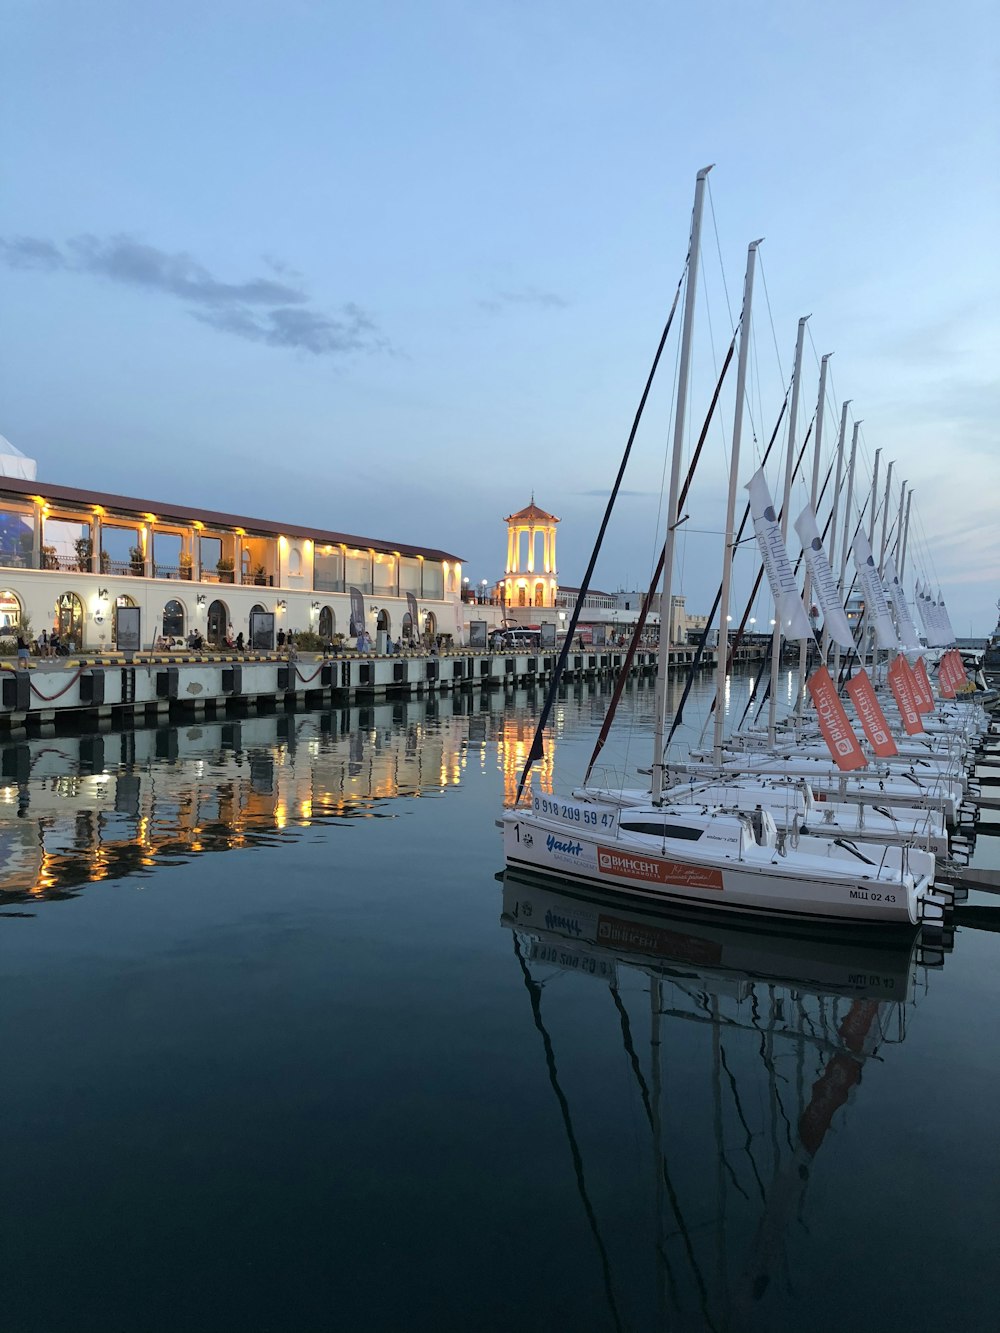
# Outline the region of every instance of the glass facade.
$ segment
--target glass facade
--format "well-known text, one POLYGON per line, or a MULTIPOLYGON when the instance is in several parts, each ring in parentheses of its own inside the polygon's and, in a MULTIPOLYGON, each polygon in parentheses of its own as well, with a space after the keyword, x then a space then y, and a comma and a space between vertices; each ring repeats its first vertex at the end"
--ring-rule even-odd
POLYGON ((314 557, 314 589, 318 591, 340 592, 345 590, 344 564, 343 552, 339 549, 322 550, 317 547, 314 557))

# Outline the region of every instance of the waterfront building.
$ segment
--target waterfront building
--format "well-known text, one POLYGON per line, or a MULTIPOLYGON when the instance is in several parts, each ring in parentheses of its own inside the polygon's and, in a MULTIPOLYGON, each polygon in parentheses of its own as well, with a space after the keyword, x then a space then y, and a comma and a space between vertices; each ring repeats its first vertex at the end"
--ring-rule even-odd
POLYGON ((0 476, 0 632, 12 633, 27 619, 34 635, 54 629, 77 649, 96 651, 115 647, 118 608, 140 606, 143 644, 150 647, 157 638, 182 639, 195 629, 210 643, 222 644, 230 628, 248 638, 251 611, 274 612, 276 629, 313 631, 326 641, 351 632, 351 588, 362 594, 366 630, 375 640, 380 630, 405 641, 443 634, 461 642, 465 620, 461 558, 443 550, 166 503, 37 482, 29 477, 0 476))
POLYGON ((508 536, 506 566, 504 576, 497 588, 498 597, 510 608, 553 608, 556 604, 558 577, 556 561, 556 527, 560 519, 536 506, 533 495, 527 507, 505 518, 508 536))

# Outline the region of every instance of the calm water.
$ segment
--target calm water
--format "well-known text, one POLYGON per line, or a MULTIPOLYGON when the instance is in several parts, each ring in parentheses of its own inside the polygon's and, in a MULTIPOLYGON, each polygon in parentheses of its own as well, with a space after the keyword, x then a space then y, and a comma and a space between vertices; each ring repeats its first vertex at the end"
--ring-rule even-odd
MULTIPOLYGON (((0 1329, 178 1333, 189 1330, 881 1330, 996 1329, 1000 1279, 996 1027, 1000 988, 1000 935, 963 926, 938 969, 897 953, 761 937, 497 883, 501 846, 493 821, 518 772, 538 702, 522 692, 8 745, 2 748, 0 945, 3 981, 0 1206, 6 1263, 0 1329)), ((576 780, 604 712, 604 693, 583 687, 560 703, 540 782, 576 780)), ((650 689, 630 693, 614 763, 645 763, 650 689)), ((998 865, 995 840, 980 839, 977 860, 998 865)), ((746 682, 734 681, 730 711, 741 711, 746 682)))

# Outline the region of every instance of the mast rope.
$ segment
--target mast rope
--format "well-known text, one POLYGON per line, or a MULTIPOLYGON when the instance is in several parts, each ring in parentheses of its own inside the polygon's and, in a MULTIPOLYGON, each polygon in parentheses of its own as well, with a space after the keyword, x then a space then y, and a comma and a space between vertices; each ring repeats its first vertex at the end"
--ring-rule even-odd
POLYGON ((543 736, 575 633, 615 502, 622 483, 633 445, 665 344, 671 328, 689 267, 691 254, 689 249, 662 334, 638 405, 625 449, 599 531, 576 601, 540 715, 530 749, 519 781, 514 804, 519 804, 532 765, 544 754, 543 736))

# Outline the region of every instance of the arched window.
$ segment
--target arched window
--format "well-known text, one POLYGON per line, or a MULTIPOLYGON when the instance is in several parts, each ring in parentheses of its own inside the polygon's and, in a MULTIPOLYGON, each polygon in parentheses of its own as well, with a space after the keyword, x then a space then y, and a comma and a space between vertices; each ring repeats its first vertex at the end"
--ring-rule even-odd
POLYGON ((406 612, 403 617, 402 624, 402 637, 406 640, 412 640, 413 636, 413 621, 410 613, 406 612))
POLYGON ((318 630, 319 636, 323 639, 328 640, 332 638, 336 631, 336 623, 334 611, 330 606, 324 606, 320 609, 318 624, 318 630))
POLYGON ((258 613, 260 614, 265 613, 266 609, 262 604, 256 603, 251 609, 250 614, 258 613))
POLYGON ((162 620, 162 635, 167 638, 178 637, 183 637, 185 616, 184 608, 181 602, 175 599, 171 599, 164 605, 162 620))
POLYGON ((518 586, 518 605, 525 606, 527 602, 525 586, 523 584, 518 586))
POLYGON ((534 593, 534 604, 536 607, 544 605, 545 597, 545 593, 544 584, 540 581, 536 583, 534 593))
POLYGON ((21 624, 22 610, 20 600, 12 590, 3 590, 0 594, 0 633, 7 634, 16 634, 21 624))
POLYGON ((221 601, 215 600, 209 605, 207 619, 207 641, 214 646, 223 646, 226 638, 228 622, 228 611, 226 605, 221 601))
POLYGON ((378 614, 376 627, 377 631, 384 631, 389 632, 390 628, 390 619, 388 613, 385 609, 381 609, 378 614))
POLYGON ((76 647, 82 646, 83 623, 83 608, 81 600, 75 593, 67 592, 59 597, 56 604, 56 628, 62 641, 72 640, 76 647))
POLYGON ((431 612, 427 612, 425 617, 423 629, 424 635, 432 639, 436 633, 436 616, 431 612))

